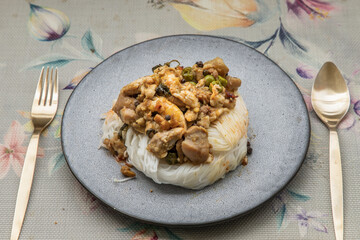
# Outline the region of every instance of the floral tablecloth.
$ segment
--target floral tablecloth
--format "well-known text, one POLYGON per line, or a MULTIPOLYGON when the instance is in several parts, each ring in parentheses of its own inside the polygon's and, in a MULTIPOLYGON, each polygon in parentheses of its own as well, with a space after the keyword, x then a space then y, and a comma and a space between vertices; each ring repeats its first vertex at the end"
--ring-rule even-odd
POLYGON ((360 117, 360 2, 355 0, 330 1, 320 0, 144 0, 103 1, 67 0, 46 1, 42 0, 22 1, 2 0, 0 6, 0 154, 0 239, 9 239, 19 179, 26 149, 33 128, 30 119, 30 109, 41 66, 58 66, 60 74, 60 105, 55 119, 41 137, 31 198, 21 236, 22 239, 223 239, 335 239, 332 222, 329 183, 328 152, 328 131, 315 115, 310 102, 311 87, 317 72, 325 61, 333 61, 341 70, 351 91, 351 106, 349 112, 339 127, 339 135, 342 154, 344 190, 345 239, 360 239, 360 192, 359 187, 360 117), (116 51, 145 40, 167 35, 187 33, 222 36, 244 43, 262 52, 282 67, 299 87, 307 104, 312 126, 311 143, 305 162, 296 177, 280 194, 257 210, 242 218, 210 227, 192 228, 171 228, 145 224, 117 213, 102 204, 81 186, 70 172, 62 153, 60 141, 60 126, 63 109, 70 94, 85 74, 100 62, 116 51))

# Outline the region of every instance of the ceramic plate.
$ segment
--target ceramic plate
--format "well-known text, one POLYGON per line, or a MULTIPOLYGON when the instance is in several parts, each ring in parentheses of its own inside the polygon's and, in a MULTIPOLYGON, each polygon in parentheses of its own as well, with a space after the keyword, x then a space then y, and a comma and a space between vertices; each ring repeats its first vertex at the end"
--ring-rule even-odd
POLYGON ((198 35, 179 35, 154 39, 131 46, 114 54, 94 68, 80 83, 72 93, 65 108, 62 123, 62 145, 65 157, 72 172, 81 184, 105 204, 122 213, 143 221, 166 225, 189 226, 217 223, 247 213, 273 197, 295 176, 305 157, 309 145, 310 127, 308 113, 301 94, 291 79, 272 61, 257 51, 237 42, 217 37, 198 35), (242 79, 242 85, 239 90, 248 108, 250 123, 248 134, 252 139, 253 152, 246 167, 240 166, 212 185, 197 191, 170 185, 157 184, 138 171, 136 179, 121 183, 114 183, 111 179, 122 178, 119 165, 104 149, 99 149, 102 123, 101 115, 109 110, 123 86, 140 77, 152 74, 151 68, 155 65, 174 59, 179 60, 183 66, 192 66, 196 61, 213 59, 218 56, 222 58, 230 70, 229 74, 242 79))

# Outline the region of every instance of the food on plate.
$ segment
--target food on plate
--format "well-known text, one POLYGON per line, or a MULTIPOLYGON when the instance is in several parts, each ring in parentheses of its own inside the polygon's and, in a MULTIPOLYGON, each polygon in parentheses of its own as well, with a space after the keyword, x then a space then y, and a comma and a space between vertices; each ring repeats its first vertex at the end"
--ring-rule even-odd
POLYGON ((220 57, 204 63, 200 61, 195 63, 192 67, 182 67, 179 62, 175 60, 153 67, 153 74, 138 79, 123 87, 111 110, 107 112, 103 126, 102 145, 114 155, 118 161, 126 163, 120 170, 125 176, 132 177, 136 175, 130 168, 133 166, 158 183, 171 184, 193 189, 200 189, 215 182, 228 172, 235 169, 240 163, 247 164, 247 154, 249 146, 247 141, 248 113, 244 101, 237 91, 241 84, 241 79, 228 75, 229 69, 220 57), (173 66, 176 62, 177 66, 173 66))

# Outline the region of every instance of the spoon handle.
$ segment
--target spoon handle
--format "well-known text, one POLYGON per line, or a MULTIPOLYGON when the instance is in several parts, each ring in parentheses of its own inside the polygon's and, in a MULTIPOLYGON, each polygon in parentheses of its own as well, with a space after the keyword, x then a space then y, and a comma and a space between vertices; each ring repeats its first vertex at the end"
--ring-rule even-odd
POLYGON ((336 240, 343 240, 343 189, 342 172, 340 150, 338 135, 336 129, 330 129, 329 162, 330 174, 330 178, 331 198, 333 219, 335 232, 336 240))

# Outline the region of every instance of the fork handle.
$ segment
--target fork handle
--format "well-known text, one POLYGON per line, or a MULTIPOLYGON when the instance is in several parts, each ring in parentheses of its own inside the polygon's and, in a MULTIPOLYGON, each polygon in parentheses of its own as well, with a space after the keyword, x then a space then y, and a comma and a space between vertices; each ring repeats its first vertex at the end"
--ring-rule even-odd
POLYGON ((336 240, 343 240, 343 187, 342 172, 341 161, 340 148, 339 144, 338 135, 336 129, 330 129, 329 154, 329 160, 330 180, 331 198, 333 219, 335 232, 336 240))
POLYGON ((36 129, 32 135, 27 150, 23 166, 17 197, 15 211, 13 221, 11 236, 11 240, 16 240, 19 238, 25 215, 27 207, 34 175, 37 153, 38 146, 40 134, 41 131, 36 129))

